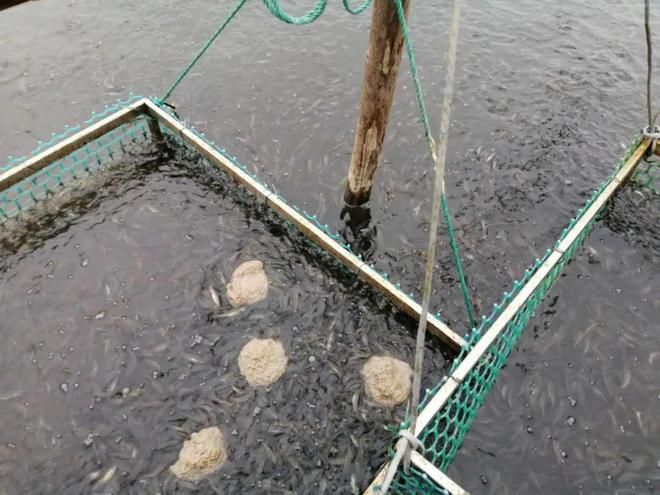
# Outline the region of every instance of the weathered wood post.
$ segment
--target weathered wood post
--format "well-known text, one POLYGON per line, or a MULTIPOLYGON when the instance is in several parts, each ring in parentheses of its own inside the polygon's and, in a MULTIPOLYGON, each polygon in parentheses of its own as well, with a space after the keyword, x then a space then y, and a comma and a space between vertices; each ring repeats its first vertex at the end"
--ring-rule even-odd
MULTIPOLYGON (((390 0, 374 0, 371 27, 363 81, 360 109, 344 199, 348 205, 355 206, 363 204, 369 199, 374 177, 378 164, 394 94, 401 59, 404 40, 394 1, 390 0)), ((407 18, 410 0, 402 0, 403 8, 407 18)))

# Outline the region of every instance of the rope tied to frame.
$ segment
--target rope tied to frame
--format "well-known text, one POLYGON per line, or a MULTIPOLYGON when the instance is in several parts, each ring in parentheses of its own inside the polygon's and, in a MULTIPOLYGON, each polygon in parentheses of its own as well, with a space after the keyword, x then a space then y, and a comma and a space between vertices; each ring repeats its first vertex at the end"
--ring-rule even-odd
POLYGON ((218 37, 224 30, 243 7, 246 4, 247 0, 238 0, 236 4, 228 16, 224 19, 211 37, 207 41, 200 50, 187 65, 184 69, 170 86, 163 96, 156 101, 162 105, 171 95, 178 86, 202 57, 218 37))
MULTIPOLYGON (((386 494, 392 483, 401 462, 403 461, 404 471, 408 474, 411 458, 411 450, 423 449, 423 445, 415 436, 421 390, 421 379, 427 319, 432 289, 432 281, 436 250, 439 220, 441 211, 446 223, 460 279, 464 281, 464 277, 453 230, 453 225, 446 200, 444 175, 454 86, 458 35, 462 0, 455 0, 454 4, 447 51, 447 69, 441 115, 439 140, 437 147, 431 137, 429 141, 434 161, 434 184, 426 263, 423 287, 422 307, 417 331, 413 377, 412 395, 409 405, 409 428, 400 430, 394 457, 389 464, 380 492, 386 494)), ((396 7, 409 55, 412 51, 401 0, 395 0, 396 7)), ((418 101, 422 113, 426 132, 431 136, 422 96, 420 89, 418 101)), ((420 87, 414 62, 411 58, 410 63, 416 88, 420 87)), ((464 297, 473 328, 475 327, 469 297, 464 297)))
MULTIPOLYGON (((401 26, 409 62, 411 75, 413 80, 418 108, 420 112, 425 134, 433 161, 437 163, 439 150, 433 138, 425 103, 417 66, 407 23, 401 0, 394 0, 398 18, 401 26)), ((464 304, 471 328, 476 328, 476 320, 467 282, 463 268, 452 218, 445 193, 444 172, 445 166, 443 157, 442 170, 443 180, 440 194, 441 198, 441 208, 448 235, 454 263, 458 276, 464 304)), ((449 122, 441 128, 440 137, 442 141, 449 132, 449 122)), ((443 116, 447 113, 448 108, 443 107, 443 116)), ((442 152, 446 154, 446 143, 442 152)), ((453 82, 454 73, 451 77, 453 82)), ((449 46, 448 55, 451 48, 449 46)))
POLYGON ((652 57, 653 52, 652 39, 652 35, 650 25, 650 0, 644 0, 645 11, 644 20, 646 45, 647 49, 647 70, 646 93, 646 100, 648 125, 642 131, 643 136, 652 140, 652 145, 649 152, 652 156, 655 152, 658 140, 660 140, 660 127, 655 125, 657 114, 654 117, 652 107, 652 82, 653 76, 652 72, 653 68, 652 57))

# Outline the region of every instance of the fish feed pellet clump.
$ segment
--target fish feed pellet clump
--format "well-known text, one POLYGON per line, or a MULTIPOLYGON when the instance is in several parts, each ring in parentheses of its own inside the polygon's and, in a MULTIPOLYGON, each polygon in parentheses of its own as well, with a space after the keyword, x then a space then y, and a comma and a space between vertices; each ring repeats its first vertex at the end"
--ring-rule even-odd
POLYGON ((406 401, 410 394, 411 386, 412 369, 407 363, 387 356, 373 356, 366 361, 362 368, 361 374, 366 392, 369 398, 376 403, 384 407, 394 407, 406 401))
POLYGON ((241 350, 238 357, 238 364, 241 374, 245 377, 249 384, 256 387, 263 386, 267 386, 277 381, 284 373, 288 363, 288 359, 283 346, 279 341, 272 339, 253 339, 244 346, 241 350))
POLYGON ((268 293, 268 279, 264 269, 264 263, 258 260, 251 260, 243 263, 236 268, 227 287, 227 297, 230 303, 234 307, 255 304, 265 299, 268 293))
POLYGON ((189 481, 198 481, 203 478, 216 471, 227 460, 227 455, 222 432, 218 427, 210 427, 192 434, 189 440, 185 440, 179 455, 177 462, 170 467, 171 472, 178 478, 189 481))

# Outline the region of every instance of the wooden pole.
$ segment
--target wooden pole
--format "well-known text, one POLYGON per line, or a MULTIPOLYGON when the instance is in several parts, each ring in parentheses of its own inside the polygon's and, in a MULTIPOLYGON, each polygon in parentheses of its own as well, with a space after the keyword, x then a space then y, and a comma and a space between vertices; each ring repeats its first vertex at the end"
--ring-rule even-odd
MULTIPOLYGON (((348 205, 357 206, 366 203, 370 196, 374 176, 377 168, 391 108, 401 59, 404 39, 393 0, 374 0, 371 28, 365 66, 360 109, 344 199, 348 205)), ((402 0, 403 9, 407 17, 411 0, 402 0)))

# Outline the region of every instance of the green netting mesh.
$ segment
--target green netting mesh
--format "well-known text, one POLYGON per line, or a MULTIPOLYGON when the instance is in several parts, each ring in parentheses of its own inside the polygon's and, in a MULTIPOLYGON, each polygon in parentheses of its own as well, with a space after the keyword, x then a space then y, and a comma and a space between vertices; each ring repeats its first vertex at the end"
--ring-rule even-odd
MULTIPOLYGON (((139 117, 90 142, 78 150, 71 153, 4 191, 0 195, 0 223, 3 223, 42 200, 48 197, 77 180, 121 159, 133 145, 140 144, 148 139, 148 130, 146 117, 139 117)), ((8 171, 30 157, 38 154, 53 146, 81 130, 81 125, 71 127, 67 126, 61 134, 53 134, 48 142, 40 142, 28 157, 9 157, 8 162, 0 167, 0 174, 8 171)), ((130 95, 127 99, 119 100, 105 107, 104 111, 92 115, 84 124, 90 125, 138 100, 140 96, 130 95)))
POLYGON ((427 474, 419 470, 412 464, 410 468, 411 476, 398 476, 393 482, 390 489, 392 493, 402 493, 412 495, 429 495, 433 494, 438 495, 450 495, 446 489, 437 485, 434 481, 429 478, 427 474))
MULTIPOLYGON (((563 269, 593 228, 593 220, 564 253, 558 263, 520 309, 444 406, 422 432, 420 438, 426 449, 425 457, 441 470, 446 471, 455 457, 480 407, 525 327, 563 269)), ((147 117, 141 116, 119 127, 0 193, 0 224, 77 179, 121 160, 133 147, 150 139, 147 117)), ((495 304, 490 315, 482 317, 480 324, 466 337, 467 343, 453 363, 449 373, 457 368, 470 350, 553 251, 549 248, 542 257, 537 259, 520 280, 514 282, 511 292, 505 292, 499 302, 495 304)), ((436 485, 426 474, 413 467, 408 477, 399 471, 392 486, 392 493, 408 494, 447 493, 445 489, 436 485)), ((569 231, 613 179, 614 175, 631 155, 640 142, 638 137, 615 170, 571 220, 555 246, 565 238, 569 231)), ((634 180, 651 188, 658 175, 658 163, 643 163, 634 180)), ((106 107, 104 111, 91 117, 85 124, 89 125, 137 100, 139 96, 130 96, 106 107)), ((32 157, 79 131, 81 126, 69 127, 61 134, 55 135, 47 142, 41 142, 33 152, 32 157)), ((203 140, 254 178, 259 180, 232 155, 205 138, 204 134, 192 129, 203 140)), ((292 206, 350 251, 350 247, 311 214, 292 206)), ((0 168, 0 175, 24 161, 26 157, 10 158, 9 162, 0 168)), ((423 408, 443 384, 444 380, 432 390, 428 390, 419 408, 423 408)), ((184 144, 178 135, 170 134, 170 138, 184 144)), ((167 128, 160 129, 167 134, 167 128)))
MULTIPOLYGON (((594 222, 593 220, 580 234, 563 254, 559 261, 509 322, 504 330, 488 349, 481 359, 457 388, 449 400, 422 432, 419 437, 426 449, 425 457, 437 467, 445 472, 453 461, 488 392, 494 383, 522 332, 565 266, 592 231, 594 222)), ((504 294, 500 302, 496 304, 488 317, 483 317, 479 328, 475 329, 468 338, 468 342, 452 365, 450 374, 457 368, 471 349, 553 251, 549 248, 543 257, 536 260, 532 267, 526 271, 522 279, 514 282, 512 291, 504 294)), ((593 192, 592 196, 565 228, 555 246, 565 238, 569 231, 613 179, 615 175, 630 157, 640 142, 640 138, 636 138, 626 154, 620 161, 616 169, 600 187, 593 192)), ((392 488, 392 493, 407 494, 428 493, 427 481, 415 474, 405 475, 400 468, 392 488)), ((428 391, 420 406, 422 409, 445 382, 446 378, 433 389, 428 391)))
POLYGON ((658 195, 660 188, 660 161, 642 161, 638 167, 633 177, 632 181, 638 185, 649 189, 658 195))

